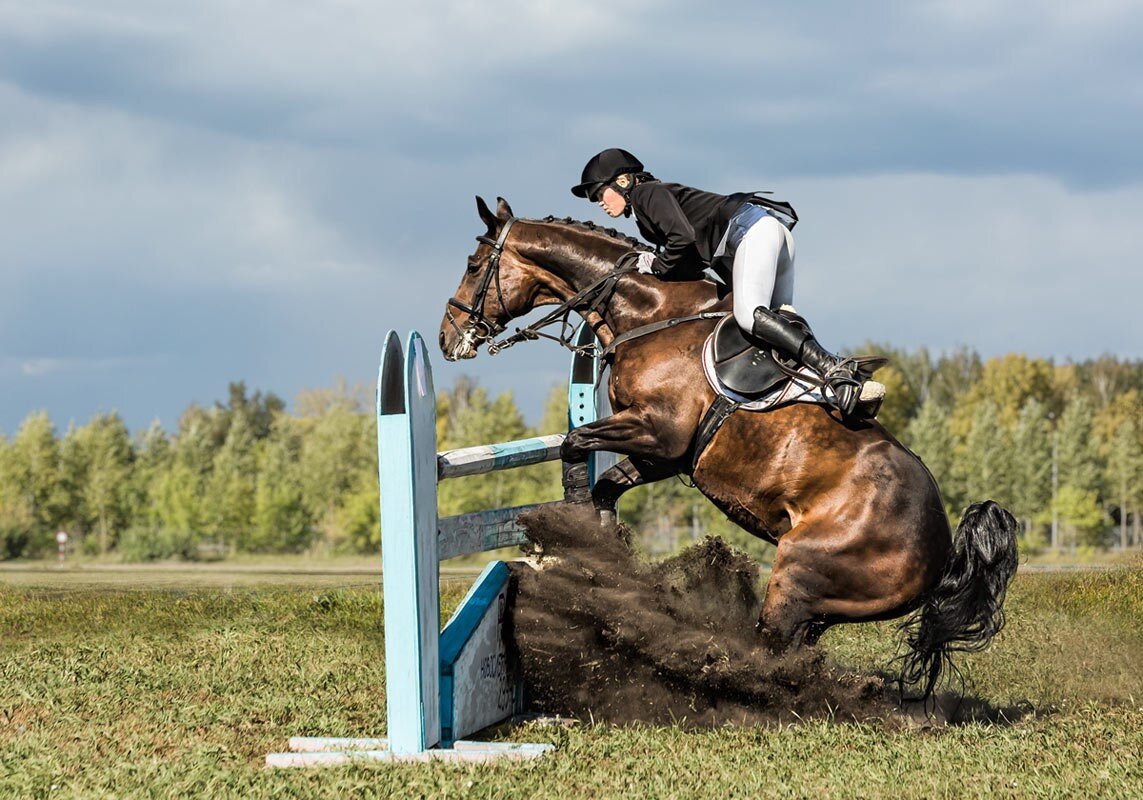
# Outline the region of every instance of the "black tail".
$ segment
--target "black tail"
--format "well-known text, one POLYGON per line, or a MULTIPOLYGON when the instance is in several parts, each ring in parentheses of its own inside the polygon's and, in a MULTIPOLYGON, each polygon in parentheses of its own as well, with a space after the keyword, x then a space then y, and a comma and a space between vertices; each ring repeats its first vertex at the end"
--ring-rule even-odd
POLYGON ((923 686, 922 700, 930 697, 944 669, 952 666, 952 653, 983 650, 1004 625, 1003 603, 1008 585, 1017 568, 1016 521, 1010 513, 993 501, 985 501, 968 506, 958 528, 942 575, 919 609, 900 625, 909 651, 904 656, 900 686, 903 694, 906 687, 923 686))

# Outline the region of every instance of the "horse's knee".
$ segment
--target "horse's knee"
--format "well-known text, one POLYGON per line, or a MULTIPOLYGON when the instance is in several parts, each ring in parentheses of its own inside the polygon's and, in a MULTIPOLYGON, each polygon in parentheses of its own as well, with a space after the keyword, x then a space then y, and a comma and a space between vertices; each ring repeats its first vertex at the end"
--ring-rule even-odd
POLYGON ((578 429, 574 428, 566 434, 560 448, 560 459, 566 463, 578 463, 586 461, 590 451, 584 447, 584 441, 585 435, 578 429))

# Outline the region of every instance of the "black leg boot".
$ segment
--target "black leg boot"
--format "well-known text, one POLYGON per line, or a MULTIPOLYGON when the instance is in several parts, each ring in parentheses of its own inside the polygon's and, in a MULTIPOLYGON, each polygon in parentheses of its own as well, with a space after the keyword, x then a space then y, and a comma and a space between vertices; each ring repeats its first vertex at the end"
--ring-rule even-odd
POLYGON ((856 363, 849 359, 843 359, 825 350, 817 341, 808 327, 803 322, 788 318, 761 305, 754 312, 753 335, 767 344, 780 350, 817 373, 825 385, 831 389, 836 405, 843 415, 848 417, 853 413, 859 399, 863 380, 857 373, 856 363))

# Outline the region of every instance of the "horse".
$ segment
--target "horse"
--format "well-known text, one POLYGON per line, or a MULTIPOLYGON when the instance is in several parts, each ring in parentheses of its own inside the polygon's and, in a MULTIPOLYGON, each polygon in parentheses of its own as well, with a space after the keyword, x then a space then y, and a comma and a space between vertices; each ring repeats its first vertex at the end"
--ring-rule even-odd
MULTIPOLYGON (((900 625, 905 641, 900 687, 919 685, 928 699, 955 652, 982 650, 1002 627, 1004 594, 1016 568, 1015 518, 994 501, 968 506, 954 538, 937 484, 920 459, 874 419, 846 418, 820 404, 794 403, 762 413, 738 411, 729 416, 702 450, 695 451, 696 432, 716 396, 704 375, 700 354, 716 323, 732 307, 727 289, 708 279, 669 280, 619 267, 642 244, 615 231, 568 219, 517 219, 501 197, 494 212, 477 196, 477 211, 486 228, 441 322, 439 344, 446 361, 473 358, 482 344, 494 352, 507 344, 494 342, 512 320, 547 305, 582 317, 611 359, 607 390, 614 414, 569 431, 561 447, 564 461, 580 465, 595 451, 610 451, 627 457, 600 475, 589 497, 599 510, 613 512, 621 495, 635 486, 682 474, 737 525, 777 547, 756 631, 774 653, 811 645, 832 625, 909 617, 900 625)), ((515 341, 541 335, 526 329, 515 341)))

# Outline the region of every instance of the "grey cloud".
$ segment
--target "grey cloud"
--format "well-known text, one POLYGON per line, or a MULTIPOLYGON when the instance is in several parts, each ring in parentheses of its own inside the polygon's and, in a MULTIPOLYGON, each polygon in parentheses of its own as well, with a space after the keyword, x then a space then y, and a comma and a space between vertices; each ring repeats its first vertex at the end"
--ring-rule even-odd
MULTIPOLYGON (((505 195, 519 214, 603 218, 567 192, 590 153, 615 143, 636 150, 659 176, 717 190, 773 187, 799 207, 799 300, 829 343, 855 345, 867 337, 937 347, 967 343, 991 353, 1020 348, 1039 355, 1139 354, 1128 300, 1143 290, 1136 272, 1140 196, 1141 56, 1130 40, 1141 15, 1129 4, 1092 3, 1058 12, 1032 5, 933 3, 890 9, 849 3, 803 6, 733 3, 712 10, 685 3, 445 3, 433 5, 202 3, 169 6, 111 0, 98 4, 0 4, 0 214, 0 359, 59 367, 36 376, 0 369, 0 430, 11 431, 32 408, 47 407, 59 421, 116 406, 135 428, 160 415, 169 425, 188 401, 211 402, 233 378, 289 397, 306 386, 371 379, 384 330, 418 328, 431 339, 480 227, 471 197, 505 195), (1084 290, 1108 308, 1068 333, 1051 321, 1071 312, 1081 270, 1084 290), (103 361, 102 369, 64 369, 103 361)), ((442 386, 468 371, 495 388, 512 389, 532 415, 564 364, 551 346, 536 345, 461 365, 437 365, 442 386)))

